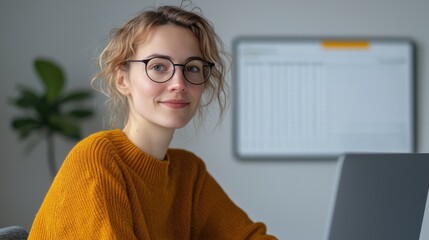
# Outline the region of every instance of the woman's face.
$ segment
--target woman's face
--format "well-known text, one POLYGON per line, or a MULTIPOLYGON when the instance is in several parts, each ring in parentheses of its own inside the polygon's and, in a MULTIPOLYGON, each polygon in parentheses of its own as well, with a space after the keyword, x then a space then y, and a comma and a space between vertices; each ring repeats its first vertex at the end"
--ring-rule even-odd
MULTIPOLYGON (((204 85, 193 85, 186 81, 183 75, 182 66, 177 66, 174 74, 169 81, 162 83, 158 83, 149 79, 145 71, 145 64, 137 62, 130 63, 128 71, 121 71, 117 80, 116 84, 119 90, 128 97, 130 112, 128 122, 136 126, 147 126, 151 127, 156 126, 173 129, 184 127, 191 120, 199 106, 200 100, 204 89, 204 85)), ((171 25, 163 25, 153 29, 147 40, 141 45, 137 49, 134 59, 141 60, 159 56, 169 58, 174 64, 183 64, 189 59, 195 57, 202 57, 199 47, 198 39, 188 30, 182 27, 171 25)))

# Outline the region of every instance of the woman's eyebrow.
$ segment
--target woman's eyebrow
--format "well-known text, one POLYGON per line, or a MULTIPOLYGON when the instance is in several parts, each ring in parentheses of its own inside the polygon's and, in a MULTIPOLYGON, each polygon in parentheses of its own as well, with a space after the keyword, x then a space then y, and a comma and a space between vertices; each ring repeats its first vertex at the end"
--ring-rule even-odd
MULTIPOLYGON (((166 58, 172 61, 174 60, 171 56, 162 54, 160 54, 154 53, 156 54, 152 54, 148 56, 147 55, 145 59, 148 59, 156 57, 166 58)), ((200 59, 198 60, 202 60, 204 59, 200 56, 196 55, 197 56, 191 56, 185 59, 185 62, 191 60, 200 59)))
POLYGON ((156 54, 152 54, 148 56, 146 56, 146 59, 148 59, 156 57, 166 58, 171 60, 171 57, 167 55, 160 54, 154 53, 156 54))

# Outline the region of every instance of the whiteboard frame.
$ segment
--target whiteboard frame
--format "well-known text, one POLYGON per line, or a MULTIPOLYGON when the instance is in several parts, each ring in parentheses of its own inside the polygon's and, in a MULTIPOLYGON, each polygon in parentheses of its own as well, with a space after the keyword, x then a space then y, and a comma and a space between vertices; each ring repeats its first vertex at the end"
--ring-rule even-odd
POLYGON ((411 92, 409 102, 409 110, 410 114, 409 119, 410 124, 409 129, 411 136, 409 144, 410 148, 404 152, 409 153, 416 152, 416 141, 417 137, 416 130, 417 122, 416 114, 417 110, 416 71, 416 46, 414 41, 408 38, 385 38, 363 37, 287 37, 253 36, 243 36, 236 38, 233 42, 233 66, 232 70, 233 102, 233 147, 234 155, 240 159, 263 159, 267 160, 272 159, 329 159, 338 157, 346 152, 351 152, 347 149, 334 153, 327 154, 325 153, 311 152, 295 154, 291 154, 286 151, 282 154, 253 153, 249 154, 244 154, 240 149, 240 141, 242 138, 238 126, 240 117, 238 113, 240 108, 244 106, 247 103, 240 103, 239 95, 240 85, 243 80, 239 74, 237 68, 242 60, 239 58, 238 49, 242 43, 282 43, 286 44, 299 41, 301 42, 330 41, 364 41, 382 43, 402 43, 410 46, 410 66, 411 71, 410 75, 409 84, 411 92))

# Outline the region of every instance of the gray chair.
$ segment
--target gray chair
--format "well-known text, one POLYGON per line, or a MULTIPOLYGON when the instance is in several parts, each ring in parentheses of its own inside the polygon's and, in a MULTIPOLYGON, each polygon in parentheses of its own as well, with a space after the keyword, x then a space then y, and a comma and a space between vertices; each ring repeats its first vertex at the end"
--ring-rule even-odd
POLYGON ((10 226, 6 227, 0 228, 0 240, 27 240, 28 236, 28 232, 23 228, 19 226, 10 226))

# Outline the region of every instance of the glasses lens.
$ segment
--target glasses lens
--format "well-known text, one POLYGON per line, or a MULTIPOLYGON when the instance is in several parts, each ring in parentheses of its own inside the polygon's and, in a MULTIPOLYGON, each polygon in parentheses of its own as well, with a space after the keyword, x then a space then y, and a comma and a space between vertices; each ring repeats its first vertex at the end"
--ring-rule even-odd
POLYGON ((168 59, 164 58, 152 58, 146 65, 146 70, 148 77, 152 80, 156 82, 165 82, 169 80, 172 76, 174 73, 174 66, 172 62, 168 59))
POLYGON ((184 67, 184 73, 185 77, 190 83, 195 84, 202 84, 206 81, 207 81, 210 75, 210 66, 205 62, 201 60, 192 60, 188 62, 187 62, 184 67))

